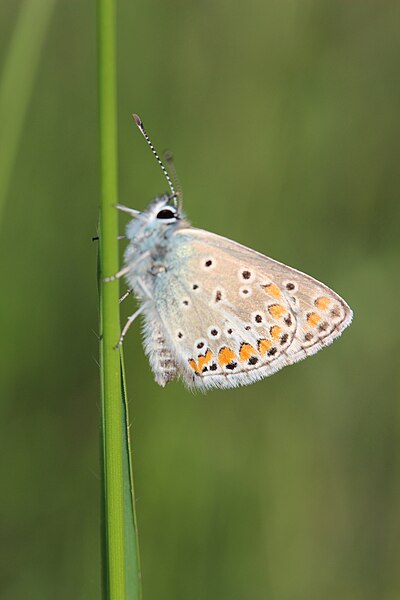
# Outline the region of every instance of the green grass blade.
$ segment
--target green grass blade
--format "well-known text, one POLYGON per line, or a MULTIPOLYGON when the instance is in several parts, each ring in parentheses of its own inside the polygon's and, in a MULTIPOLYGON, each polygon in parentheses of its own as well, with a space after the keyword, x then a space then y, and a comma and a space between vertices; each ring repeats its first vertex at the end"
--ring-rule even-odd
POLYGON ((44 42, 55 3, 55 0, 25 0, 21 6, 15 28, 12 35, 8 52, 4 62, 0 84, 0 222, 3 213, 8 190, 20 140, 24 122, 29 104, 44 42))
POLYGON ((103 480, 103 595, 108 600, 135 600, 140 598, 140 587, 135 516, 132 491, 133 487, 130 464, 125 388, 123 382, 122 354, 113 349, 120 332, 118 290, 118 282, 104 283, 103 278, 118 271, 117 224, 117 212, 114 206, 117 200, 117 135, 116 112, 115 7, 114 0, 98 0, 98 79, 100 134, 100 266, 99 270, 100 302, 100 357, 102 397, 102 416, 101 420, 103 480))
POLYGON ((123 358, 121 353, 121 370, 122 392, 124 401, 123 420, 123 461, 124 483, 125 530, 125 547, 126 569, 126 591, 128 600, 141 600, 142 596, 141 583, 141 576, 139 546, 135 503, 133 470, 131 458, 132 456, 130 440, 130 432, 128 402, 126 392, 125 378, 123 358))

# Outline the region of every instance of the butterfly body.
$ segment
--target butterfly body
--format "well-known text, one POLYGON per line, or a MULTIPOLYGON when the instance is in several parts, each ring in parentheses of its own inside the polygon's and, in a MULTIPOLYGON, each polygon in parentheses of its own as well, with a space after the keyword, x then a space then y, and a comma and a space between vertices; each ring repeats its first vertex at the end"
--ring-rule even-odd
POLYGON ((221 236, 192 227, 179 208, 172 206, 167 195, 157 198, 127 225, 126 236, 129 241, 124 257, 124 272, 129 288, 133 290, 140 304, 144 320, 144 345, 157 383, 164 385, 179 375, 188 386, 202 389, 235 387, 252 383, 308 356, 334 341, 351 322, 352 312, 344 300, 329 288, 307 275, 221 236))

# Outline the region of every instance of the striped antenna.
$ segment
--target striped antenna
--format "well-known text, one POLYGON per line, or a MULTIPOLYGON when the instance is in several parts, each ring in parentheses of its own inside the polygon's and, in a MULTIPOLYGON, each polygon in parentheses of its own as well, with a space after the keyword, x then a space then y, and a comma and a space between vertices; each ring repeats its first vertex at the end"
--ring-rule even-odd
POLYGON ((179 210, 182 211, 183 200, 183 196, 182 187, 179 179, 177 173, 174 161, 172 151, 168 150, 162 155, 170 171, 174 186, 176 188, 179 207, 179 210))
POLYGON ((173 199, 175 207, 177 203, 177 200, 176 202, 177 194, 175 190, 170 177, 159 156, 147 134, 144 128, 143 123, 139 116, 136 114, 132 114, 132 117, 145 139, 160 166, 163 173, 166 179, 168 184, 171 191, 171 196, 173 199))

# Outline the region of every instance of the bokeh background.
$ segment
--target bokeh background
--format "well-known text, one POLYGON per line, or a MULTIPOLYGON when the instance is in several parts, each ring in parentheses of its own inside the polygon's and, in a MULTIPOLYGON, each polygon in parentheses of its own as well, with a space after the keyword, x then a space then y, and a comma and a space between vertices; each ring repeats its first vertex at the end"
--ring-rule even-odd
MULTIPOLYGON (((248 388, 194 395, 175 382, 163 390, 155 384, 141 347, 139 326, 132 327, 125 346, 145 600, 215 600, 396 599, 400 597, 399 544, 400 391, 399 278, 400 35, 398 2, 305 0, 184 2, 118 1, 119 201, 140 209, 167 187, 155 161, 128 115, 139 112, 158 150, 172 149, 184 190, 186 211, 194 224, 229 237, 317 277, 342 294, 355 311, 354 323, 338 342, 317 355, 248 388)), ((99 395, 97 323, 96 248, 99 191, 96 80, 96 3, 56 0, 51 7, 25 120, 0 223, 1 306, 0 503, 0 597, 7 600, 100 599, 99 486, 99 395)), ((0 3, 0 51, 3 70, 22 1, 0 3)), ((122 319, 134 310, 133 300, 127 300, 122 319)), ((32 36, 38 22, 31 18, 32 36)))

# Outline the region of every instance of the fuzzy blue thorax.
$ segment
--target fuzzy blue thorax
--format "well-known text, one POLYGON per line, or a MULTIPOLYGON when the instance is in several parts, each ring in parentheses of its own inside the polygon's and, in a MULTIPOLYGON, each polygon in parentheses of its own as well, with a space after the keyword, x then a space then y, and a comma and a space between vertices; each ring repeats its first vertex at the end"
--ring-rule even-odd
POLYGON ((155 276, 165 273, 173 268, 179 260, 179 247, 185 243, 184 236, 176 236, 176 231, 190 226, 183 213, 169 203, 170 199, 166 194, 154 199, 145 210, 129 222, 126 228, 126 236, 129 242, 124 255, 124 261, 126 266, 132 265, 132 270, 128 273, 126 278, 128 282, 134 289, 138 296, 142 296, 142 291, 136 287, 138 279, 142 280, 145 285, 152 287, 155 283, 155 276))

